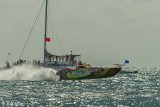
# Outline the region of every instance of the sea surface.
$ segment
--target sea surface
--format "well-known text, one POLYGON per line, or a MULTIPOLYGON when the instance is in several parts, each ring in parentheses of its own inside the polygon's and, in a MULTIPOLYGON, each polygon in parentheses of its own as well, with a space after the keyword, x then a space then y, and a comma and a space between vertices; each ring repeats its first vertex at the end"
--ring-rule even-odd
POLYGON ((55 74, 55 70, 44 68, 36 68, 29 66, 19 66, 21 67, 16 67, 9 70, 0 71, 0 107, 13 107, 17 106, 22 107, 20 106, 29 107, 53 107, 57 106, 70 107, 75 107, 79 106, 84 107, 138 107, 160 107, 160 67, 132 67, 124 68, 123 71, 138 71, 138 73, 120 73, 113 77, 109 78, 90 80, 82 80, 81 82, 77 81, 66 81, 58 82, 58 78, 55 74))

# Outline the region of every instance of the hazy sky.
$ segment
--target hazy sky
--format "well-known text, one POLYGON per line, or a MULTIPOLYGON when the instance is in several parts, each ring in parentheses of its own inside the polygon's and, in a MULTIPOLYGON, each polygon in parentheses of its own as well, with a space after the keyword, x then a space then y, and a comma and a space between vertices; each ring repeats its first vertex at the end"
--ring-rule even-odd
MULTIPOLYGON (((49 30, 48 37, 50 37, 53 42, 47 43, 48 49, 51 52, 64 54, 68 53, 69 55, 71 49, 76 54, 80 53, 84 62, 90 63, 93 65, 101 65, 106 66, 111 65, 115 63, 122 63, 126 59, 130 60, 130 66, 137 66, 160 65, 160 8, 160 0, 49 0, 49 23, 53 23, 48 25, 49 30), (54 32, 54 41, 52 37, 51 26, 52 25, 54 32), (61 45, 56 41, 59 40, 60 44, 61 45), (56 29, 54 26, 55 23, 56 29), (64 48, 62 51, 62 47, 64 48)), ((9 62, 17 61, 19 57, 25 42, 31 29, 38 12, 44 0, 0 0, 0 65, 3 65, 7 58, 7 55, 10 51, 9 62)), ((22 59, 38 59, 43 60, 43 46, 44 24, 44 6, 35 28, 24 52, 22 59)))

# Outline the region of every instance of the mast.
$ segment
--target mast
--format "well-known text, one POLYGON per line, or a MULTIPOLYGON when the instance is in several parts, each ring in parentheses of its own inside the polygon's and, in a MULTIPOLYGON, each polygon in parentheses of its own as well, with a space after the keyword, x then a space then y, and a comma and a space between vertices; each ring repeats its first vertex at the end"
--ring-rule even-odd
POLYGON ((46 42, 47 30, 47 20, 48 8, 48 0, 46 0, 46 5, 45 18, 45 29, 44 42, 44 64, 45 62, 46 50, 46 42))

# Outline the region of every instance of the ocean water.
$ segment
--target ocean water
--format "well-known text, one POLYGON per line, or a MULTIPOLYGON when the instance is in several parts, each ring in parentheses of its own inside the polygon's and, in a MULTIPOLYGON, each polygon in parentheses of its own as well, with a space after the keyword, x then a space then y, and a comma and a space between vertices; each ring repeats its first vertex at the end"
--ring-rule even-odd
POLYGON ((20 67, 15 67, 9 70, 4 71, 0 71, 0 107, 13 107, 17 106, 22 107, 20 106, 29 107, 53 107, 57 106, 70 107, 75 107, 79 106, 84 107, 138 107, 160 107, 160 67, 131 67, 125 68, 122 70, 129 71, 138 71, 138 73, 120 73, 113 77, 109 78, 90 80, 82 80, 81 82, 77 81, 65 81, 59 82, 57 76, 55 75, 56 71, 51 69, 45 68, 38 68, 30 66, 18 66, 20 67))

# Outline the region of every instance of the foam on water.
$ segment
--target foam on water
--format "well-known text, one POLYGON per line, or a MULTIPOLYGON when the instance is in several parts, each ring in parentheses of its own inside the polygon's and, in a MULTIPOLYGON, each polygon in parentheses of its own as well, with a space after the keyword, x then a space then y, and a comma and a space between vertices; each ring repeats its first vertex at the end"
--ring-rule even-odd
MULTIPOLYGON (((36 107, 40 106, 44 107, 48 106, 51 107, 60 106, 64 106, 68 107, 72 106, 93 107, 91 106, 102 107, 106 106, 109 107, 160 107, 160 90, 159 92, 160 86, 160 67, 127 67, 122 69, 126 71, 139 71, 136 74, 132 73, 119 73, 113 77, 109 78, 98 79, 84 80, 80 82, 66 81, 58 82, 46 81, 20 81, 22 80, 14 81, 0 81, 0 107, 16 106, 18 101, 20 107, 22 103, 26 107, 36 107)), ((33 75, 36 74, 39 78, 39 79, 43 80, 44 78, 39 75, 43 74, 44 75, 42 71, 34 67, 18 67, 15 72, 20 73, 24 73, 25 75, 29 75, 28 79, 32 78, 35 80, 33 75), (28 70, 22 71, 24 72, 19 72, 22 68, 28 70)), ((7 70, 0 73, 0 78, 2 74, 6 79, 9 74, 10 76, 13 71, 7 71, 10 73, 6 74, 7 70)), ((50 70, 46 69, 45 73, 50 70)), ((26 78, 28 77, 20 76, 26 78)), ((17 73, 12 73, 15 74, 17 73)))
POLYGON ((56 74, 57 71, 51 68, 36 67, 31 65, 26 65, 26 64, 24 65, 16 66, 10 69, 0 71, 0 80, 32 80, 30 81, 35 80, 33 81, 42 80, 50 80, 57 81, 59 77, 56 74))

